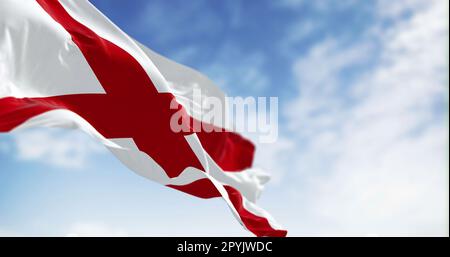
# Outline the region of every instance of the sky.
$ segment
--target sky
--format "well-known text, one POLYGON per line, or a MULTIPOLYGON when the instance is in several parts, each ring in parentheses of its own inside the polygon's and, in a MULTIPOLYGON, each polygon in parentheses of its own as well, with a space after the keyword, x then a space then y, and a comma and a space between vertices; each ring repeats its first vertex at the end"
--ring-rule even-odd
MULTIPOLYGON (((257 143, 255 165, 268 171, 273 176, 258 203, 287 228, 290 236, 449 236, 449 137, 448 106, 449 24, 448 1, 434 0, 308 1, 300 0, 260 1, 228 0, 154 1, 134 0, 126 1, 96 0, 91 2, 125 32, 157 52, 206 74, 230 96, 273 96, 279 98, 279 136, 276 142, 268 144, 257 143)), ((219 199, 202 200, 156 184, 132 173, 101 145, 81 132, 40 128, 0 135, 0 235, 19 236, 73 236, 82 235, 135 236, 251 236, 235 220, 225 203, 219 199)))

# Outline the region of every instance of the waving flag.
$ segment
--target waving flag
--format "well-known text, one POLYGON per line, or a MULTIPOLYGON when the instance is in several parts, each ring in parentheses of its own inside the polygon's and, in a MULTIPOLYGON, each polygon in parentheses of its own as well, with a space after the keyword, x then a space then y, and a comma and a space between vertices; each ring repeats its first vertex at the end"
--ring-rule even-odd
POLYGON ((118 28, 86 0, 0 0, 0 132, 8 132, 24 128, 37 126, 78 128, 102 142, 119 159, 129 168, 140 175, 167 186, 201 198, 222 197, 238 220, 247 229, 258 236, 286 236, 286 231, 280 228, 269 214, 254 204, 267 180, 266 175, 251 167, 254 153, 254 144, 230 130, 194 131, 191 127, 175 133, 170 126, 170 121, 175 112, 182 113, 182 118, 191 120, 195 124, 217 127, 222 124, 206 124, 199 115, 187 107, 194 100, 189 97, 194 88, 200 88, 204 95, 224 99, 224 94, 209 80, 198 72, 162 57, 132 39, 118 28), (174 102, 177 108, 171 108, 174 102))

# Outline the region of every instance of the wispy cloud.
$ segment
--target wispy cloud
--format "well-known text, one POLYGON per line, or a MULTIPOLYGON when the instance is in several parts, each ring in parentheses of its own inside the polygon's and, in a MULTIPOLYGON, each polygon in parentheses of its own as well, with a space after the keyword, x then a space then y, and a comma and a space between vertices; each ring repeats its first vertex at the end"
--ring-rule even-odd
MULTIPOLYGON (((246 1, 211 4, 207 1, 175 1, 142 1, 135 5, 110 3, 125 30, 155 50, 197 69, 211 77, 228 95, 278 95, 281 111, 278 143, 257 145, 255 165, 268 170, 274 176, 261 199, 262 206, 275 215, 294 235, 448 235, 448 1, 415 0, 343 1, 322 0, 312 1, 297 0, 267 1, 252 5, 246 1)), ((61 235, 224 235, 247 235, 231 219, 220 201, 212 200, 208 203, 169 191, 162 202, 152 201, 147 213, 140 208, 148 203, 148 198, 136 198, 136 192, 118 191, 107 194, 114 198, 135 199, 115 221, 95 222, 111 210, 109 205, 100 206, 90 222, 63 221, 61 235), (196 205, 195 212, 186 212, 181 220, 176 210, 189 210, 196 205), (134 217, 133 223, 123 216, 134 217)), ((0 154, 8 161, 16 156, 22 160, 61 167, 81 168, 102 150, 90 139, 77 133, 52 130, 33 130, 10 136, 0 143, 0 154)), ((134 187, 132 180, 124 181, 122 177, 113 185, 134 187)), ((88 178, 97 182, 112 178, 101 176, 88 178)), ((139 192, 146 192, 147 184, 141 188, 136 184, 139 192)), ((15 195, 6 193, 8 201, 15 195)), ((7 229, 0 232, 9 235, 11 231, 7 229)), ((43 236, 55 233, 43 231, 43 236)), ((105 160, 94 160, 103 164, 105 160)))
POLYGON ((444 116, 448 109, 448 64, 444 54, 448 52, 448 3, 444 1, 427 1, 419 3, 423 8, 408 8, 413 11, 410 16, 401 16, 389 27, 382 26, 386 16, 380 14, 377 21, 365 35, 352 45, 340 44, 339 39, 327 39, 319 43, 294 63, 293 67, 299 86, 299 96, 285 109, 293 135, 302 145, 293 156, 300 156, 295 165, 301 172, 286 178, 299 183, 290 190, 293 201, 303 208, 292 224, 305 234, 342 234, 353 235, 370 234, 393 235, 448 235, 448 120, 444 116), (359 75, 352 79, 348 68, 359 71, 359 75))
POLYGON ((93 155, 105 152, 104 148, 86 135, 76 131, 65 131, 58 129, 33 129, 15 133, 13 140, 13 148, 18 159, 28 161, 33 161, 64 168, 80 168, 88 162, 88 160, 92 160, 93 155))

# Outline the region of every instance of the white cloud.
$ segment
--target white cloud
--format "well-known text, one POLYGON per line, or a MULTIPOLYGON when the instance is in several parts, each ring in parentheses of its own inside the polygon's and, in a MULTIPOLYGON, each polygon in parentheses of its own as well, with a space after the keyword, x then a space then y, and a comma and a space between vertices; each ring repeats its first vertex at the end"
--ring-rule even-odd
POLYGON ((342 47, 335 39, 326 39, 319 43, 310 50, 306 56, 299 59, 294 63, 293 71, 298 81, 300 93, 297 99, 289 104, 285 110, 285 113, 289 119, 288 127, 292 130, 301 130, 301 136, 308 137, 312 133, 320 132, 327 128, 334 128, 344 117, 340 109, 344 108, 348 99, 344 98, 345 92, 344 82, 340 79, 349 68, 353 68, 362 63, 368 58, 368 53, 372 45, 365 43, 359 43, 346 47, 342 47))
POLYGON ((104 152, 104 148, 98 143, 84 134, 78 131, 57 129, 32 129, 13 134, 17 157, 21 160, 36 161, 60 167, 69 168, 82 168, 92 156, 104 152))
POLYGON ((271 176, 270 185, 273 186, 282 186, 282 178, 286 176, 286 174, 289 170, 290 165, 290 161, 291 156, 285 154, 295 149, 295 146, 293 142, 284 137, 279 137, 276 142, 270 143, 262 144, 257 140, 253 140, 256 145, 256 154, 254 164, 254 166, 264 169, 271 176))
MULTIPOLYGON (((258 146, 256 164, 275 172, 275 186, 283 197, 271 203, 274 216, 288 228, 291 235, 448 235, 448 123, 434 111, 448 107, 448 47, 448 3, 444 1, 401 1, 379 1, 377 14, 381 20, 362 38, 348 45, 338 39, 328 38, 319 43, 304 56, 295 61, 293 68, 299 87, 299 93, 285 111, 292 134, 281 136, 277 144, 258 146), (364 71, 357 79, 347 80, 348 71, 359 67, 364 71), (386 19, 395 21, 387 27, 382 22, 386 19), (375 64, 367 64, 369 59, 377 59, 375 64), (441 101, 446 107, 435 107, 441 101), (404 16, 408 12, 412 12, 412 16, 404 16)), ((77 134, 62 135, 51 130, 25 131, 15 138, 20 158, 69 167, 79 167, 96 149, 91 140, 77 134)), ((261 70, 265 60, 261 54, 243 53, 231 47, 222 51, 216 63, 205 69, 226 86, 236 82, 243 86, 267 87, 267 80, 261 70), (243 85, 242 77, 247 77, 247 82, 243 85)), ((154 225, 150 232, 167 235, 171 233, 202 234, 227 231, 231 234, 242 233, 241 228, 236 224, 217 229, 217 220, 194 213, 181 233, 178 226, 154 225)), ((106 224, 81 222, 68 227, 67 236, 127 235, 120 229, 112 228, 106 224)), ((222 202, 210 201, 199 209, 209 208, 221 215, 222 202)), ((206 33, 218 25, 198 24, 198 31, 206 33)), ((187 206, 205 204, 197 199, 183 200, 187 206)), ((168 31, 161 40, 172 41, 173 31, 168 31)), ((180 54, 180 60, 193 54, 195 49, 180 54)), ((162 12, 155 10, 154 19, 160 20, 162 12)), ((304 1, 290 0, 300 6, 304 1)), ((176 24, 184 23, 185 18, 181 18, 176 24)), ((306 36, 310 29, 303 27, 306 36)))
POLYGON ((426 8, 427 4, 427 1, 419 0, 399 0, 395 1, 383 0, 378 0, 376 10, 379 15, 383 18, 392 18, 396 19, 401 17, 408 12, 415 12, 422 8, 426 8))
MULTIPOLYGON (((383 27, 383 22, 386 17, 380 10, 379 21, 364 37, 351 45, 341 44, 338 39, 327 39, 313 47, 306 56, 297 60, 293 66, 299 85, 299 95, 286 109, 286 115, 289 119, 289 126, 301 148, 289 155, 298 157, 292 166, 300 171, 285 177, 297 186, 289 188, 292 204, 301 208, 286 226, 297 233, 306 234, 359 235, 371 234, 386 235, 448 235, 448 118, 443 117, 443 111, 448 115, 448 1, 424 1, 416 4, 422 8, 408 7, 411 16, 403 17, 403 10, 387 16, 395 21, 391 27, 383 27), (348 68, 365 70, 357 79, 349 80, 348 68), (367 58, 376 60, 373 65, 366 64, 367 58)), ((389 8, 383 3, 380 8, 389 8)))

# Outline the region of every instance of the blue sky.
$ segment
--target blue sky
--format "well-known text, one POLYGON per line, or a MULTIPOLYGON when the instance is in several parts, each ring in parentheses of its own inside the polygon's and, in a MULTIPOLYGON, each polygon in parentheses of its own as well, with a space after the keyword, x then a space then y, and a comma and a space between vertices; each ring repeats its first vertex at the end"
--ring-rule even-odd
MULTIPOLYGON (((121 1, 97 0, 92 3, 127 33, 157 52, 206 74, 231 96, 279 96, 279 139, 274 144, 258 144, 256 164, 272 173, 273 179, 266 188, 259 203, 294 235, 448 235, 448 3, 444 1, 374 1, 314 1, 292 0, 277 1, 209 0, 175 1, 121 1)), ((138 176, 127 169, 100 145, 79 132, 53 129, 35 129, 0 136, 0 235, 191 235, 246 236, 251 235, 242 229, 221 200, 200 200, 161 186, 138 176)))

